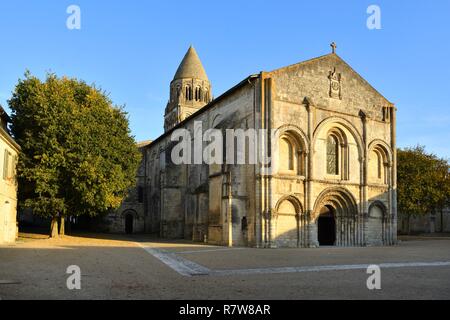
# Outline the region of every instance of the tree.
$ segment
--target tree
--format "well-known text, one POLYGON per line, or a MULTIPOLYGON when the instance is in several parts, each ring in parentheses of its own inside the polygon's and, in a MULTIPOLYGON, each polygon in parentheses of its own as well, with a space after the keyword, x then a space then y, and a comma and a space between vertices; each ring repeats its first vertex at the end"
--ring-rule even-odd
POLYGON ((129 129, 127 116, 122 107, 114 106, 106 94, 99 89, 76 79, 60 78, 53 74, 47 74, 45 83, 27 72, 24 79, 20 79, 11 98, 8 102, 12 112, 12 134, 23 149, 17 167, 19 186, 19 206, 32 208, 34 214, 51 218, 51 236, 58 235, 58 217, 61 221, 60 234, 64 234, 64 218, 69 215, 86 215, 95 216, 116 208, 120 205, 130 187, 135 184, 135 176, 141 156, 129 129))
POLYGON ((413 148, 400 149, 397 151, 398 159, 398 166, 397 170, 398 182, 398 206, 399 212, 407 218, 408 235, 410 232, 410 223, 411 217, 426 214, 443 208, 449 204, 450 196, 450 183, 449 164, 447 160, 439 158, 433 154, 426 153, 424 146, 417 146, 413 148))
POLYGON ((435 188, 440 191, 435 195, 434 202, 434 206, 433 211, 436 213, 440 212, 441 218, 441 232, 443 232, 444 224, 443 215, 444 209, 450 205, 450 166, 448 160, 442 159, 437 159, 434 169, 433 175, 433 181, 435 181, 435 188))

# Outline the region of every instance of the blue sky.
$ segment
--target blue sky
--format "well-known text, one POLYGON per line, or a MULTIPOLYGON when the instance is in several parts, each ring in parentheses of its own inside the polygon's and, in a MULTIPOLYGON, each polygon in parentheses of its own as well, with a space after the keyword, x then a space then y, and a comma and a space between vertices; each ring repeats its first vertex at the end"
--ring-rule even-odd
POLYGON ((338 44, 337 53, 398 108, 398 143, 400 147, 422 144, 442 157, 450 157, 450 1, 381 1, 377 0, 329 1, 180 1, 42 0, 38 1, 2 0, 0 4, 0 103, 5 107, 15 85, 26 69, 43 78, 48 71, 79 78, 98 85, 108 92, 114 103, 126 105, 132 131, 137 140, 154 139, 163 132, 163 114, 169 91, 169 84, 190 43, 195 46, 212 84, 214 96, 219 95, 250 74, 273 69, 321 55, 330 52, 329 42, 334 41, 338 44), (66 29, 67 7, 73 3, 81 8, 81 30, 66 29), (366 26, 367 6, 377 4, 381 10, 381 30, 369 30, 366 26))

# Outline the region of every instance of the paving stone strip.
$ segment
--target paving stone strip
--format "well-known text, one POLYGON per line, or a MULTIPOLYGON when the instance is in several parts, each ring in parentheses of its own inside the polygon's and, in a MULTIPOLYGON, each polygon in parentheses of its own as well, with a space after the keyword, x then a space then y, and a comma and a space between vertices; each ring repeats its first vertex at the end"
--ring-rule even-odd
MULTIPOLYGON (((258 268, 244 269, 216 270, 211 271, 211 275, 221 276, 238 275, 261 274, 291 273, 310 272, 331 271, 354 270, 365 270, 372 264, 355 264, 351 265, 331 265, 315 266, 293 267, 258 268)), ((450 266, 450 261, 446 262, 425 262, 391 263, 387 263, 375 264, 382 269, 393 268, 427 267, 435 267, 450 266)))
POLYGON ((158 249, 153 248, 139 244, 140 246, 150 254, 180 274, 184 276, 191 276, 206 275, 210 274, 211 270, 207 268, 189 260, 168 252, 164 250, 158 249))
MULTIPOLYGON (((212 270, 185 258, 180 257, 173 253, 139 244, 143 249, 181 275, 186 276, 197 276, 201 275, 222 276, 239 275, 262 274, 292 273, 330 271, 355 270, 365 270, 372 264, 359 264, 337 265, 308 266, 296 267, 277 267, 240 269, 212 270)), ((434 262, 411 262, 389 263, 380 263, 376 264, 382 269, 393 268, 432 267, 443 267, 450 266, 450 261, 436 261, 434 262)))

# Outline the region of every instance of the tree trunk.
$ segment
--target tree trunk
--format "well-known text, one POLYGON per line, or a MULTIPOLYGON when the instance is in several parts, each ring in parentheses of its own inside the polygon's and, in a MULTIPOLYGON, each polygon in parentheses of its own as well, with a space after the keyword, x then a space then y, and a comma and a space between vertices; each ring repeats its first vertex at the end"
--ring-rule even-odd
POLYGON ((65 234, 65 217, 63 216, 61 216, 60 221, 59 235, 62 236, 66 235, 65 234))
POLYGON ((51 238, 55 238, 58 237, 58 217, 54 216, 51 221, 50 236, 51 238))

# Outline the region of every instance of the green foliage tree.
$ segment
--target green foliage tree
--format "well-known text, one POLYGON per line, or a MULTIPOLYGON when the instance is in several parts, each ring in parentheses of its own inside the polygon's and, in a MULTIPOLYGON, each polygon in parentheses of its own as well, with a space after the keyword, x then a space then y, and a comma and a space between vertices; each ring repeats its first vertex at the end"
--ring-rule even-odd
POLYGON ((89 86, 85 82, 64 77, 60 78, 53 74, 48 74, 44 82, 27 72, 24 79, 20 79, 11 98, 8 102, 12 112, 12 133, 22 149, 17 168, 19 185, 19 206, 32 208, 34 214, 51 218, 51 236, 58 236, 58 216, 61 220, 60 234, 64 234, 64 217, 84 215, 96 216, 118 207, 126 195, 130 187, 135 184, 135 176, 141 155, 130 132, 127 116, 121 107, 114 106, 106 94, 94 86, 89 86))
POLYGON ((410 223, 411 217, 425 214, 439 210, 443 210, 444 207, 449 204, 450 198, 450 182, 449 165, 448 160, 438 158, 436 155, 427 153, 423 146, 417 146, 413 148, 400 149, 397 151, 398 159, 397 175, 398 185, 398 210, 400 214, 406 217, 407 223, 408 233, 410 233, 410 223))

